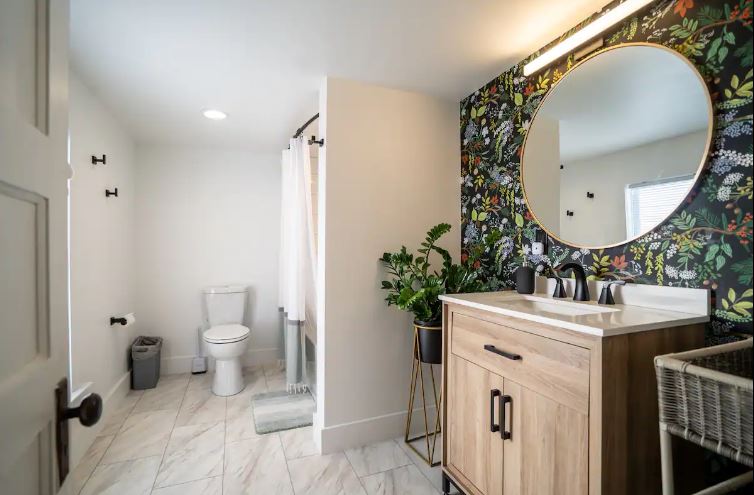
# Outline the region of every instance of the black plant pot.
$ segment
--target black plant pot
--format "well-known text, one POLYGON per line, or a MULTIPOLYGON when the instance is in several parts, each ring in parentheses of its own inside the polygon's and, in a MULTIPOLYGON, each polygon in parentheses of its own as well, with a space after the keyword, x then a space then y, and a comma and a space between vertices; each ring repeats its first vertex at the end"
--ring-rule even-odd
POLYGON ((442 322, 439 318, 438 320, 426 322, 418 320, 413 321, 417 328, 419 344, 418 351, 421 362, 429 364, 442 364, 442 322))

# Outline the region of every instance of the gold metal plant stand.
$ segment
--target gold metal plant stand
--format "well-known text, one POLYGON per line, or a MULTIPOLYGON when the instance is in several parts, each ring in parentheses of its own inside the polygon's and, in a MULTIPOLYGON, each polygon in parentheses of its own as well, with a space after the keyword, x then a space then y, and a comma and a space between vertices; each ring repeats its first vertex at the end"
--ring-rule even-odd
POLYGON ((404 441, 413 451, 432 467, 439 465, 441 460, 434 461, 437 437, 441 432, 441 416, 442 390, 438 393, 433 364, 429 363, 422 363, 419 342, 419 328, 431 331, 442 331, 442 327, 430 327, 414 325, 413 362, 407 420, 404 441), (424 375, 422 364, 428 364, 431 378, 436 416, 434 430, 430 433, 424 383, 424 375), (417 386, 418 379, 421 394, 424 424, 424 433, 414 437, 410 437, 415 395, 417 386), (426 455, 420 452, 412 443, 422 439, 426 441, 426 455))

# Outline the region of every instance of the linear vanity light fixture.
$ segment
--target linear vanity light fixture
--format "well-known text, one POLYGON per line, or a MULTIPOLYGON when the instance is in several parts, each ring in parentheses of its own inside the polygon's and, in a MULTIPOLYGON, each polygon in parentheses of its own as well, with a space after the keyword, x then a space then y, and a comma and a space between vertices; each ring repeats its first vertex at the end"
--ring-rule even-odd
POLYGON ((595 20, 580 30, 525 65, 523 70, 524 76, 529 76, 582 45, 630 15, 656 0, 627 0, 595 20))

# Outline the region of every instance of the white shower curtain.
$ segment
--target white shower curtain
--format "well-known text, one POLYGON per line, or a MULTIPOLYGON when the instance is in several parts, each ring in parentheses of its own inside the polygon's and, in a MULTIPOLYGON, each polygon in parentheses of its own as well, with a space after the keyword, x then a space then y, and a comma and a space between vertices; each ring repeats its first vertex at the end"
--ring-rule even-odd
POLYGON ((314 232, 311 187, 311 167, 309 147, 304 136, 290 140, 290 148, 282 152, 282 172, 281 217, 279 271, 279 302, 281 329, 280 334, 280 348, 283 352, 288 392, 300 392, 306 388, 303 379, 306 359, 303 333, 303 324, 305 317, 307 282, 316 279, 316 261, 314 246, 314 232))

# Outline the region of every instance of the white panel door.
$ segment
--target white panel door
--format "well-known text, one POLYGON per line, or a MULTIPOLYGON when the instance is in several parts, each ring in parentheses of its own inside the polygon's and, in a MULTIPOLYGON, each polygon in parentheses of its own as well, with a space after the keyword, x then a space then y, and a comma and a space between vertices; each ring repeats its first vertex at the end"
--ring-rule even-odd
POLYGON ((55 449, 55 410, 54 391, 59 380, 67 375, 67 279, 66 200, 69 169, 67 162, 67 100, 68 0, 0 0, 0 492, 16 495, 52 494, 59 491, 55 449))

